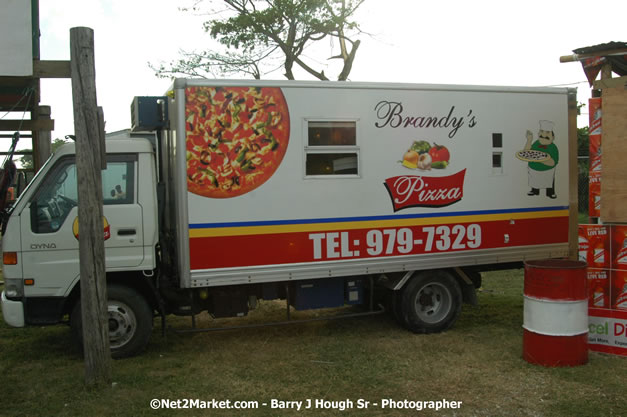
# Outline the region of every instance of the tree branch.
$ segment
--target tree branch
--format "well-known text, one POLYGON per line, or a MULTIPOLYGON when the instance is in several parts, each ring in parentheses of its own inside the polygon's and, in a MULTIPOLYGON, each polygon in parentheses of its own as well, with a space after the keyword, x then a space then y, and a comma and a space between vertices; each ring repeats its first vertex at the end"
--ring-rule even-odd
MULTIPOLYGON (((338 80, 347 80, 360 43, 351 39, 352 34, 361 33, 357 23, 352 20, 354 13, 366 0, 211 0, 211 4, 223 4, 222 17, 204 22, 204 29, 215 39, 226 48, 226 52, 206 52, 202 54, 184 54, 180 60, 171 62, 169 68, 162 63, 160 67, 150 66, 160 76, 165 77, 177 74, 187 74, 195 76, 242 73, 258 78, 267 73, 268 62, 277 59, 281 55, 284 76, 289 79, 294 79, 294 63, 307 73, 320 80, 329 80, 323 71, 318 71, 303 61, 302 55, 308 46, 329 36, 338 39, 339 55, 333 56, 329 59, 341 58, 343 62, 342 70, 338 76, 338 80), (232 54, 231 48, 238 52, 232 54)), ((193 13, 198 13, 200 1, 195 1, 193 9, 193 13)), ((276 65, 271 72, 280 66, 276 65)))
POLYGON ((350 52, 344 60, 344 65, 342 71, 338 77, 338 81, 343 81, 347 80, 350 73, 352 69, 352 67, 357 50, 360 44, 360 40, 356 40, 353 44, 350 52))
POLYGON ((310 67, 299 58, 297 58, 299 57, 295 58, 295 62, 302 68, 309 73, 319 79, 324 81, 328 81, 329 80, 324 73, 324 71, 318 72, 313 69, 310 67))

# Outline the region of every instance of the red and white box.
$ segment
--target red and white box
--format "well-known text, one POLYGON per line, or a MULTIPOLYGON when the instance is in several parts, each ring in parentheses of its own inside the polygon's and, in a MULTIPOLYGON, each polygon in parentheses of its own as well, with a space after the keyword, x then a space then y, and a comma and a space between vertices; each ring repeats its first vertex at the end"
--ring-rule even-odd
POLYGON ((587 275, 589 307, 592 308, 609 309, 610 307, 611 290, 610 279, 610 271, 606 269, 595 269, 589 268, 587 271, 587 275))
POLYGON ((602 126, 602 119, 601 98, 590 98, 589 101, 589 189, 589 217, 600 217, 601 195, 602 148, 601 140, 602 126))
POLYGON ((600 217, 601 201, 601 171, 589 171, 589 217, 600 217))
POLYGON ((627 226, 619 225, 579 225, 579 259, 588 262, 587 278, 588 290, 588 317, 589 321, 588 344, 590 350, 605 353, 627 356, 627 226))
POLYGON ((594 97, 589 99, 589 135, 601 135, 602 117, 602 99, 599 97, 594 97))
POLYGON ((593 351, 625 356, 627 356, 627 311, 603 309, 595 309, 589 309, 589 322, 588 343, 589 349, 593 351))
POLYGON ((589 135, 589 155, 590 161, 589 172, 598 171, 598 172, 602 171, 601 154, 602 156, 601 139, 601 135, 589 135))

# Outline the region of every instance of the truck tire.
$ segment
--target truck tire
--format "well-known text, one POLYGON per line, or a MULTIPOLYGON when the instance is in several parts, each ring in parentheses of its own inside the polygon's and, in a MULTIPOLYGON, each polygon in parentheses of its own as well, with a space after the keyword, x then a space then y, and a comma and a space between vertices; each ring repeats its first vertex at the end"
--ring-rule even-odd
MULTIPOLYGON (((144 297, 132 288, 120 285, 112 284, 107 287, 108 299, 109 334, 111 353, 112 358, 119 359, 133 356, 144 350, 148 343, 152 333, 153 319, 153 314, 152 310, 144 297)), ((81 304, 79 300, 73 308, 70 318, 70 324, 73 337, 81 351, 83 346, 81 304)))
POLYGON ((456 279, 447 272, 440 270, 426 271, 419 273, 413 277, 403 290, 401 307, 405 320, 406 327, 414 333, 434 333, 447 330, 455 323, 461 311, 462 299, 461 289, 456 279))

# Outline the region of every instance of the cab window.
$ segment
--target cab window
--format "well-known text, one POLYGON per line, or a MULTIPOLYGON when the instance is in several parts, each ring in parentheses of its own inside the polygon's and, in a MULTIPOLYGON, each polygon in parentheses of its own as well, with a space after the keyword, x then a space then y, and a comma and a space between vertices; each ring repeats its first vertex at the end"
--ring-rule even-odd
MULTIPOLYGON (((71 210, 78 204, 77 177, 76 166, 74 158, 65 158, 54 167, 42 184, 31 202, 31 228, 34 233, 52 233, 58 231, 66 220, 71 210)), ((107 159, 107 169, 102 171, 103 205, 126 204, 134 204, 134 162, 136 158, 132 156, 112 156, 107 159)))

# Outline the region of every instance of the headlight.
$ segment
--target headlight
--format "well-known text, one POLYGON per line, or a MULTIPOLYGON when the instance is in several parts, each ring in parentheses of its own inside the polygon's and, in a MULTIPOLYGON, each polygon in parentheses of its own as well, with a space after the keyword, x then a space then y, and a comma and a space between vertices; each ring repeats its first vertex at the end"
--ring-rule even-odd
POLYGON ((7 298, 10 299, 22 298, 24 294, 24 287, 22 279, 5 278, 5 287, 4 291, 7 298))

